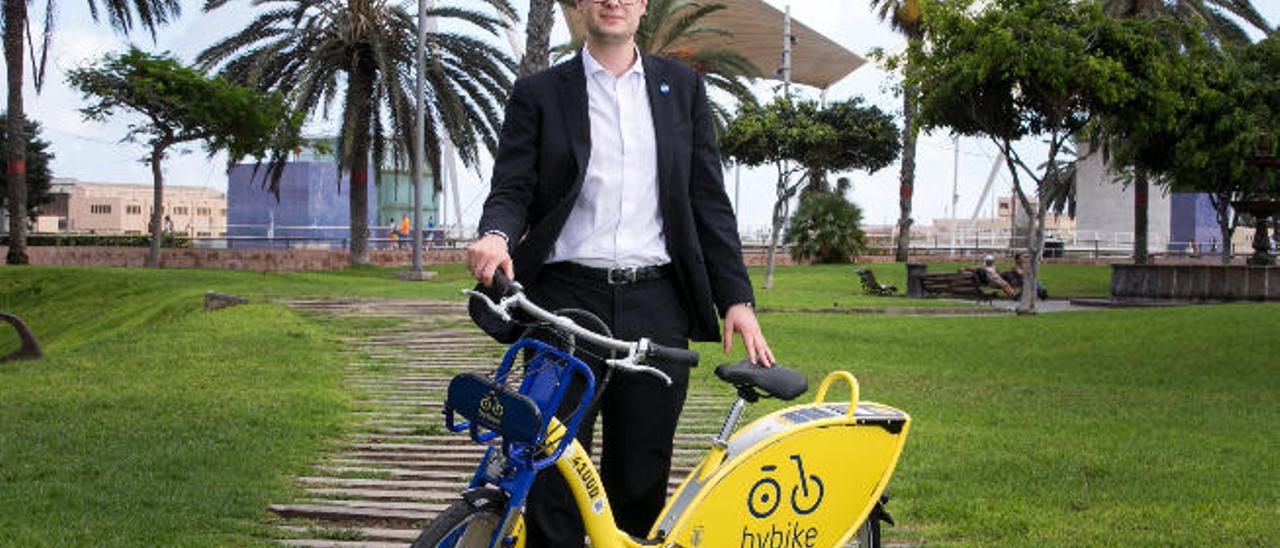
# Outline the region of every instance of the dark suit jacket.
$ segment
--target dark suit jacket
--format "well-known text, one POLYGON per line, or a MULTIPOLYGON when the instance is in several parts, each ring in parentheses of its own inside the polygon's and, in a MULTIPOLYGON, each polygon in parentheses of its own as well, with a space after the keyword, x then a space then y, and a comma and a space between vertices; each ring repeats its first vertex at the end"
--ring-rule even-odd
MULTIPOLYGON (((733 303, 754 303, 752 289, 743 263, 735 218, 723 186, 721 166, 702 77, 688 67, 665 58, 641 55, 655 130, 660 204, 665 242, 691 320, 693 340, 719 340, 717 308, 722 315, 733 303)), ((535 281, 581 191, 591 148, 585 75, 581 54, 574 59, 517 81, 511 91, 496 157, 491 189, 480 222, 479 231, 499 230, 510 236, 516 279, 526 284, 535 281)))

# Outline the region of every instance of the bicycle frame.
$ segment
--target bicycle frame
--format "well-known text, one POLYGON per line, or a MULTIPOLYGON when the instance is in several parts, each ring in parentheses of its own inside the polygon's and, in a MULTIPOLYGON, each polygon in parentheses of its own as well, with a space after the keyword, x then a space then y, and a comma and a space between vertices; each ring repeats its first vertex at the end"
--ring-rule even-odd
MULTIPOLYGON (((505 441, 487 452, 470 484, 473 489, 494 484, 509 494, 501 526, 495 533, 489 546, 500 546, 513 539, 521 546, 517 524, 536 471, 553 466, 569 487, 593 547, 626 548, 650 545, 659 538, 664 546, 836 546, 845 544, 870 513, 888 483, 903 448, 911 419, 903 412, 888 406, 859 400, 857 380, 848 372, 834 372, 821 384, 814 402, 787 407, 758 419, 712 448, 670 499, 645 540, 638 540, 617 528, 599 473, 575 436, 587 399, 566 425, 549 414, 537 445, 505 441), (845 382, 850 390, 850 402, 826 402, 828 389, 837 382, 845 382), (538 448, 536 459, 529 451, 538 448)), ((510 349, 497 376, 504 380, 516 353, 530 347, 540 352, 533 360, 557 358, 556 366, 591 375, 585 364, 537 341, 520 341, 510 349)), ((521 392, 540 396, 539 405, 553 411, 563 396, 564 390, 546 391, 548 369, 535 364, 522 384, 521 392)), ((473 428, 472 437, 478 441, 492 440, 496 432, 478 434, 473 428)), ((448 421, 452 431, 472 430, 472 425, 448 421)), ((736 413, 732 412, 725 429, 731 429, 736 413)))

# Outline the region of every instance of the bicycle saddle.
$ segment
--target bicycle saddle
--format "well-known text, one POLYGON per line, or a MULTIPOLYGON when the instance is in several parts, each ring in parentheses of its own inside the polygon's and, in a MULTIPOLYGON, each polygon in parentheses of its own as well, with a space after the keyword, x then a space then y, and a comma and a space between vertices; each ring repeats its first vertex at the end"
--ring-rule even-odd
POLYGON ((743 398, 752 403, 762 396, 756 389, 763 391, 765 397, 771 397, 786 401, 796 398, 807 390, 807 380, 804 375, 792 369, 779 365, 767 368, 751 363, 747 358, 733 364, 721 364, 714 370, 718 378, 735 386, 743 398))

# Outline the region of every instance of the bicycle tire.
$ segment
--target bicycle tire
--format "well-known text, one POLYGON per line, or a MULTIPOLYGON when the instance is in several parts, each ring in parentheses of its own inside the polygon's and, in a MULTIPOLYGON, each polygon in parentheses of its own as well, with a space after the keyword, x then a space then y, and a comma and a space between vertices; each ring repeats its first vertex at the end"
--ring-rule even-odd
POLYGON ((502 507, 497 498, 491 498, 488 504, 477 505, 465 499, 458 499, 434 519, 422 532, 412 545, 412 548, 466 548, 487 547, 495 529, 500 525, 502 518, 502 507))

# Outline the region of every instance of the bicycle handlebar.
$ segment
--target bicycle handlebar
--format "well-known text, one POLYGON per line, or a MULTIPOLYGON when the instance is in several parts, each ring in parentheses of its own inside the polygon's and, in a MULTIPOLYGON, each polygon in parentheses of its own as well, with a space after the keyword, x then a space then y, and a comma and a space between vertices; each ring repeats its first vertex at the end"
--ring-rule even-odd
POLYGON ((510 309, 517 308, 536 319, 549 323, 557 329, 570 333, 591 343, 608 349, 626 353, 625 358, 605 359, 606 364, 619 370, 649 374, 661 379, 669 387, 672 383, 670 377, 659 369, 644 364, 654 360, 673 365, 696 366, 700 357, 696 351, 662 346, 644 337, 637 341, 627 341, 605 336, 580 326, 570 318, 549 312, 528 299, 519 283, 507 278, 500 269, 494 272, 492 288, 498 291, 499 299, 497 303, 485 293, 468 289, 462 290, 463 294, 482 299, 493 312, 507 321, 511 321, 510 309))

